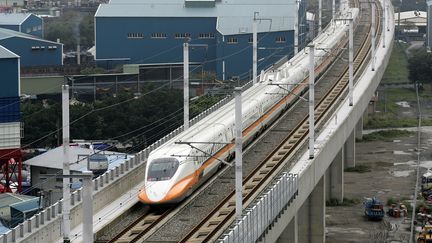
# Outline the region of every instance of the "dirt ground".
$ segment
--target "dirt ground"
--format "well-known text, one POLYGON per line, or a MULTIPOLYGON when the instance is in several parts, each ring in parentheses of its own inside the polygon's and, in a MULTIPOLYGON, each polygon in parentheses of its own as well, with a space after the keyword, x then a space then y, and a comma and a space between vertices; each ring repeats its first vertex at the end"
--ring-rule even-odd
MULTIPOLYGON (((369 166, 372 171, 363 173, 351 172, 345 172, 345 198, 352 199, 356 199, 360 201, 353 206, 335 206, 326 208, 326 242, 331 243, 370 242, 388 242, 392 243, 403 242, 408 242, 411 214, 406 218, 392 218, 386 215, 383 221, 379 222, 369 221, 364 217, 363 208, 363 198, 377 196, 385 205, 390 197, 412 201, 414 194, 417 155, 415 149, 417 146, 417 138, 415 134, 405 137, 401 137, 390 141, 357 142, 356 151, 356 165, 363 164, 369 166)), ((420 176, 428 169, 432 167, 431 149, 432 145, 432 128, 422 128, 422 140, 421 167, 420 176)), ((388 208, 386 205, 385 209, 386 213, 388 208)), ((408 129, 414 131, 417 129, 408 129)))

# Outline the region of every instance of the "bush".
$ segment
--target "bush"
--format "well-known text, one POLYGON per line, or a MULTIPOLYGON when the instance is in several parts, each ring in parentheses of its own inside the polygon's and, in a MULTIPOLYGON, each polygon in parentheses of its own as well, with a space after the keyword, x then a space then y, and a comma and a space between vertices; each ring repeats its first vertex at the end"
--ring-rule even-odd
POLYGON ((345 172, 354 172, 361 173, 370 172, 371 170, 369 166, 365 165, 357 165, 354 167, 349 167, 345 169, 345 172))
POLYGON ((357 199, 353 199, 345 198, 343 200, 343 202, 340 202, 338 199, 334 198, 330 198, 330 199, 326 201, 326 206, 332 207, 335 206, 353 206, 359 203, 361 201, 357 199))
POLYGON ((364 135, 362 140, 365 141, 390 141, 396 138, 407 136, 410 136, 416 133, 413 132, 405 130, 403 130, 391 129, 393 130, 387 130, 379 131, 364 135))

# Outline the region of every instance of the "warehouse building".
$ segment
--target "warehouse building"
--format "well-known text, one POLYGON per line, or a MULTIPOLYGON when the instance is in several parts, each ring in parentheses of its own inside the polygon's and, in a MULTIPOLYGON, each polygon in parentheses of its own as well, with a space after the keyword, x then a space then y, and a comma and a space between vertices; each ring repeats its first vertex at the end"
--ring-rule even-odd
POLYGON ((20 145, 21 134, 20 111, 20 102, 19 98, 20 94, 20 77, 19 70, 20 60, 19 56, 0 45, 0 72, 2 76, 0 84, 0 176, 0 193, 11 191, 10 187, 11 185, 9 181, 4 181, 4 171, 8 171, 8 165, 11 165, 22 160, 20 145))
MULTIPOLYGON (((190 63, 207 71, 215 73, 218 79, 229 79, 235 77, 248 80, 251 76, 252 58, 252 25, 255 12, 260 19, 258 23, 258 70, 266 69, 278 60, 286 56, 293 57, 294 27, 296 12, 296 0, 229 0, 225 1, 209 0, 144 0, 112 0, 107 4, 101 4, 95 15, 96 60, 99 65, 106 68, 111 68, 119 64, 141 64, 143 68, 157 65, 158 69, 151 74, 157 73, 174 78, 181 77, 182 73, 181 65, 183 61, 183 44, 186 40, 193 45, 198 43, 200 47, 190 48, 190 63), (164 66, 170 66, 169 71, 163 69, 164 66)), ((305 6, 301 2, 299 14, 300 23, 306 23, 305 6)))
POLYGON ((49 66, 54 66, 63 65, 63 44, 42 39, 38 37, 16 31, 2 28, 0 28, 0 44, 9 50, 20 56, 20 61, 21 67, 49 66))
MULTIPOLYGON (((39 190, 44 197, 44 205, 50 205, 54 202, 62 198, 62 192, 63 182, 62 178, 54 178, 46 175, 60 174, 62 173, 63 165, 63 147, 61 146, 43 153, 24 162, 24 166, 30 171, 31 179, 31 187, 35 190, 39 190)), ((71 161, 70 170, 72 174, 80 174, 84 171, 90 170, 96 175, 100 174, 108 170, 113 169, 131 157, 126 154, 109 151, 96 150, 80 146, 72 146, 71 144, 69 152, 69 161, 71 161), (92 170, 92 163, 99 165, 99 160, 92 161, 92 156, 103 156, 106 160, 106 169, 100 172, 92 170)), ((72 179, 71 189, 78 189, 81 185, 80 179, 72 179)), ((100 157, 95 158, 100 159, 100 157)))
POLYGON ((39 38, 43 38, 43 19, 31 13, 0 13, 0 28, 4 28, 20 32, 39 37, 39 38))

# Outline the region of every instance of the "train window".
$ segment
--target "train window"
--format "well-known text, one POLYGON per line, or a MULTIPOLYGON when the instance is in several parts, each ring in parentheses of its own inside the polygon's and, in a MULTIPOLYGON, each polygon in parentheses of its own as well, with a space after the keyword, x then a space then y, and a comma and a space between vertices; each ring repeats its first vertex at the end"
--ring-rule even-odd
POLYGON ((159 159, 156 159, 150 162, 147 178, 148 181, 163 181, 171 179, 174 175, 178 168, 179 164, 178 160, 173 158, 163 158, 159 159))

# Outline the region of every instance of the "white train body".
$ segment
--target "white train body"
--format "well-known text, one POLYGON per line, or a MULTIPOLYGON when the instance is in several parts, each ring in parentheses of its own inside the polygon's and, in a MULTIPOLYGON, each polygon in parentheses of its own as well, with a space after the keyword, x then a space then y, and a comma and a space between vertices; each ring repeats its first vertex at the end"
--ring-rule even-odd
MULTIPOLYGON (((235 105, 233 100, 222 107, 152 152, 148 157, 145 178, 145 186, 140 191, 138 197, 141 202, 149 204, 162 204, 179 202, 189 195, 198 186, 216 171, 222 160, 233 154, 235 148, 232 143, 235 135, 234 110, 235 105), (194 148, 186 144, 178 144, 179 141, 186 142, 192 142, 194 148)), ((294 57, 275 70, 268 70, 260 77, 260 81, 242 93, 243 142, 246 144, 267 125, 271 124, 296 97, 290 92, 300 92, 305 89, 305 85, 293 85, 302 82, 307 83, 309 60, 306 48, 294 57), (282 85, 269 85, 273 83, 282 85)), ((334 61, 340 50, 348 40, 347 36, 348 24, 341 21, 337 21, 330 24, 313 42, 317 48, 315 52, 315 75, 321 75, 334 61)), ((351 17, 357 19, 358 9, 351 9, 345 6, 341 19, 351 17)))

